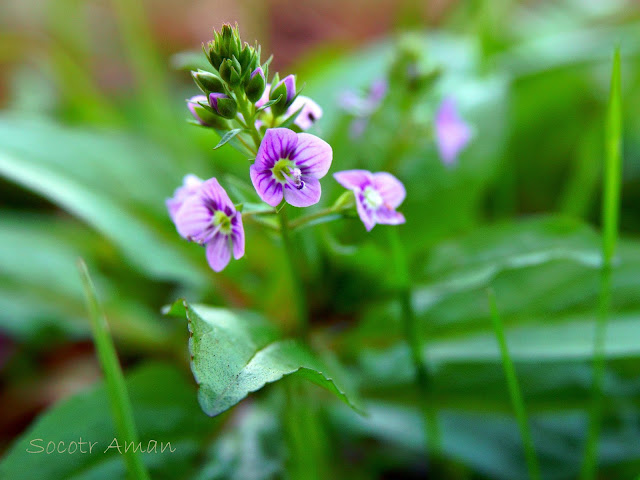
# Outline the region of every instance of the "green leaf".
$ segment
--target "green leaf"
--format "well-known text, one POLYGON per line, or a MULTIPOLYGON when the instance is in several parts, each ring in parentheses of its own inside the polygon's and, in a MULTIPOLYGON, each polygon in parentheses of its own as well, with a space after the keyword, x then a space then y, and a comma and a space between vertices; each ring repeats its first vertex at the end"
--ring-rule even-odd
POLYGON ((268 403, 260 401, 248 404, 246 408, 238 409, 232 420, 233 428, 221 434, 212 445, 202 467, 191 480, 273 480, 284 477, 285 472, 285 460, 287 456, 284 434, 280 420, 282 405, 272 401, 268 403), (244 448, 250 444, 252 448, 244 448))
MULTIPOLYGON (((0 464, 0 479, 29 480, 35 476, 49 480, 84 480, 104 478, 126 478, 126 473, 120 453, 114 448, 106 450, 116 436, 109 413, 107 395, 104 385, 100 384, 95 388, 75 395, 59 403, 43 414, 13 443, 0 464), (72 441, 78 442, 81 438, 85 442, 96 442, 90 454, 86 443, 82 447, 87 453, 74 453, 34 454, 26 451, 38 451, 38 444, 46 449, 48 442, 65 442, 65 448, 72 441), (42 439, 33 446, 31 440, 42 439)), ((151 364, 139 368, 127 376, 126 383, 134 409, 134 415, 143 447, 147 450, 152 440, 157 442, 157 453, 146 453, 143 458, 154 479, 174 480, 183 476, 185 470, 191 466, 203 442, 217 422, 202 418, 191 388, 176 368, 160 364, 151 364), (161 453, 161 441, 165 446, 165 452, 161 453)), ((122 440, 117 439, 123 452, 124 448, 122 440)))
POLYGON ((209 415, 215 416, 234 406, 248 395, 271 383, 293 374, 306 379, 332 392, 354 409, 359 410, 352 394, 348 394, 329 373, 325 364, 303 344, 293 339, 281 339, 277 329, 257 314, 249 312, 239 312, 202 305, 191 305, 181 299, 170 308, 169 313, 180 316, 185 315, 189 323, 191 364, 195 379, 200 388, 198 397, 203 410, 209 415))
POLYGON ((190 284, 206 281, 206 266, 189 255, 186 245, 177 238, 166 213, 164 201, 172 193, 184 172, 175 161, 160 149, 123 135, 103 134, 61 127, 46 121, 5 117, 0 118, 0 175, 45 197, 93 226, 118 246, 130 264, 153 277, 170 280, 178 279, 190 284))
MULTIPOLYGON (((56 330, 76 337, 88 336, 89 330, 81 285, 77 277, 75 262, 79 256, 85 257, 90 265, 98 265, 107 269, 120 267, 118 258, 106 264, 100 257, 99 252, 109 251, 109 247, 104 240, 74 219, 57 216, 45 216, 23 211, 19 214, 2 209, 0 218, 0 328, 23 341, 34 341, 40 338, 50 338, 56 330)), ((94 277, 103 295, 105 308, 109 315, 113 334, 116 338, 136 347, 155 350, 171 343, 171 331, 166 322, 160 322, 157 313, 133 296, 134 292, 121 288, 105 277, 96 273, 94 277)))
POLYGON ((222 137, 218 144, 213 148, 214 150, 218 149, 230 141, 237 135, 243 131, 243 129, 234 129, 225 133, 222 137))
POLYGON ((275 100, 270 100, 264 104, 260 107, 256 109, 256 113, 266 109, 267 108, 268 108, 279 101, 282 97, 282 95, 279 95, 278 98, 274 99, 275 100))
MULTIPOLYGON (((86 264, 83 260, 79 260, 78 265, 82 282, 84 287, 92 330, 95 349, 105 378, 106 387, 112 414, 117 434, 122 442, 135 444, 139 442, 139 438, 134 420, 132 407, 122 371, 112 338, 110 334, 108 324, 97 298, 94 285, 90 277, 86 264)), ((141 452, 134 450, 124 452, 124 462, 130 476, 139 480, 149 480, 149 473, 142 462, 141 452)))

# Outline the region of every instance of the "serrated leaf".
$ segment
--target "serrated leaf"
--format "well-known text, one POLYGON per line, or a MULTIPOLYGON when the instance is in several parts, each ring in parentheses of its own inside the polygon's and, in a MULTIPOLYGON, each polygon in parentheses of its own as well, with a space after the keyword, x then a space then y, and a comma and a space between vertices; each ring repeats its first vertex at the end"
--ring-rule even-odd
POLYGON ((335 394, 343 401, 356 410, 361 411, 355 402, 352 394, 347 395, 344 390, 328 372, 326 365, 305 344, 293 339, 282 339, 277 329, 258 314, 250 312, 241 312, 201 305, 191 305, 180 299, 168 311, 174 315, 186 315, 189 325, 190 336, 189 345, 192 371, 200 388, 198 397, 202 408, 208 415, 215 416, 234 406, 252 392, 292 374, 303 377, 335 394))
POLYGON ((230 141, 236 136, 244 130, 242 129, 233 129, 224 134, 218 144, 213 148, 214 150, 218 149, 230 141))

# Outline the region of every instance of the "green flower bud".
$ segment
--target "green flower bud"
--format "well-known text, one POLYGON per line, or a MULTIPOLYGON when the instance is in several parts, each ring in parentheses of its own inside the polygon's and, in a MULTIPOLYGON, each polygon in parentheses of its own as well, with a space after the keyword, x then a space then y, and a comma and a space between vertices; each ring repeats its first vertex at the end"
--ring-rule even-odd
POLYGON ((263 69, 261 67, 257 67, 251 74, 247 83, 245 87, 245 93, 248 99, 252 102, 257 102, 262 96, 266 87, 266 80, 263 69))
POLYGON ((190 72, 195 82, 203 93, 208 94, 214 92, 225 92, 222 80, 216 75, 212 73, 201 70, 196 71, 198 72, 190 72))
POLYGON ((231 119, 236 117, 237 113, 237 105, 235 100, 222 93, 211 93, 209 96, 209 103, 212 109, 216 112, 221 116, 225 118, 231 119))

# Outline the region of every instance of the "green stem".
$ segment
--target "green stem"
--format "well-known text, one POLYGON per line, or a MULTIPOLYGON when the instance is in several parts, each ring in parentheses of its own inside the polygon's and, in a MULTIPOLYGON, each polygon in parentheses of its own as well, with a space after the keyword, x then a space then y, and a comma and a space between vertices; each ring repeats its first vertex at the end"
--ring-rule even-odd
POLYGON ((282 238, 286 262, 290 273, 290 277, 293 289, 293 300, 296 307, 298 326, 298 332, 300 336, 305 337, 308 331, 309 323, 305 289, 300 274, 299 265, 295 260, 301 258, 301 253, 294 242, 292 240, 289 223, 287 217, 286 205, 282 205, 279 210, 280 230, 282 238))
MULTIPOLYGON (((85 262, 79 259, 78 264, 87 302, 97 355, 103 371, 113 417, 119 440, 127 444, 138 444, 138 438, 133 415, 133 411, 127 391, 123 373, 120 366, 115 348, 109 332, 107 321, 101 309, 95 294, 95 288, 89 275, 85 262)), ((131 479, 146 480, 151 479, 142 461, 141 454, 133 448, 123 454, 125 463, 131 479)))
POLYGON ((605 140, 606 150, 602 212, 603 228, 601 285, 599 299, 599 306, 594 338, 592 401, 589 418, 589 425, 581 474, 581 479, 590 480, 596 478, 598 459, 598 445, 603 399, 603 381, 605 370, 605 349, 606 329, 611 305, 612 261, 615 251, 618 233, 618 221, 621 183, 622 157, 621 147, 622 139, 622 110, 620 68, 620 52, 617 48, 614 54, 611 83, 611 90, 608 109, 605 140))
POLYGON ((399 299, 401 304, 403 325, 406 340, 410 348, 412 360, 416 373, 416 383, 419 394, 419 402, 424 418, 424 423, 427 446, 432 456, 437 457, 441 452, 441 434, 436 411, 433 400, 431 377, 423 359, 423 343, 413 306, 410 277, 406 257, 396 227, 388 227, 389 239, 392 250, 393 262, 396 267, 396 280, 399 291, 399 299))
POLYGON ((529 475, 531 480, 539 480, 541 476, 537 458, 522 395, 514 366, 508 350, 502 322, 498 311, 494 292, 488 289, 488 298, 495 334, 500 348, 501 358, 507 383, 512 405, 515 412, 524 448, 529 475))
POLYGON ((255 128, 255 110, 252 114, 251 110, 254 109, 254 105, 248 101, 243 91, 236 92, 238 109, 244 118, 244 126, 249 132, 255 144, 256 149, 259 149, 262 138, 259 131, 255 128))
POLYGON ((335 219, 342 218, 342 213, 351 209, 351 206, 348 206, 336 209, 332 207, 326 208, 305 216, 297 218, 289 223, 290 230, 295 230, 301 228, 306 225, 326 217, 335 216, 335 219))

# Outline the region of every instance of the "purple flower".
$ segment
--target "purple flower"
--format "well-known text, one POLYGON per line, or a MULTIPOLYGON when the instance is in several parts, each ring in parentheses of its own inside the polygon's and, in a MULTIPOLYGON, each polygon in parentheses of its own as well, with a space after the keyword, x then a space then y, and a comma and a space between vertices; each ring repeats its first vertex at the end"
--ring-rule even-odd
POLYGON ((340 184, 354 193, 358 213, 368 232, 377 224, 384 224, 395 225, 404 223, 405 219, 403 215, 395 210, 403 201, 406 195, 405 186, 394 176, 385 172, 374 173, 364 170, 351 170, 334 173, 334 177, 340 184))
POLYGON ((224 269, 229 263, 232 251, 235 259, 239 259, 244 255, 245 247, 245 239, 241 213, 237 212, 226 192, 220 185, 215 177, 199 184, 194 190, 187 194, 179 188, 174 198, 167 201, 169 210, 178 232, 183 238, 197 243, 206 247, 206 255, 209 264, 214 271, 218 272, 224 269), (176 213, 172 214, 169 202, 180 203, 179 195, 186 195, 176 213))
POLYGON ((333 152, 329 144, 319 138, 307 133, 297 133, 285 128, 276 128, 267 130, 258 151, 255 163, 250 167, 250 174, 253 184, 262 200, 275 208, 284 199, 291 205, 298 207, 306 207, 317 203, 321 195, 321 188, 319 179, 325 176, 331 165, 333 152))
POLYGON ((471 129, 467 123, 459 116, 454 98, 446 98, 441 104, 436 114, 435 121, 435 131, 437 148, 444 164, 449 165, 455 164, 458 154, 466 147, 470 140, 472 135, 471 129))
POLYGON ((351 138, 358 138, 363 134, 368 124, 370 118, 378 109, 388 90, 388 82, 384 79, 379 79, 374 81, 370 87, 368 95, 364 98, 357 94, 351 91, 346 91, 341 95, 340 100, 341 107, 346 111, 355 117, 350 127, 350 134, 351 138))
POLYGON ((322 117, 323 111, 321 107, 314 101, 311 98, 303 96, 298 96, 287 110, 284 116, 288 117, 299 110, 300 111, 294 122, 301 130, 305 131, 312 127, 315 122, 322 117))
POLYGON ((197 95, 192 97, 187 100, 187 106, 189 110, 194 118, 200 125, 207 126, 208 124, 203 119, 199 113, 199 110, 205 110, 199 103, 207 103, 207 97, 204 95, 197 95))
POLYGON ((189 174, 183 178, 183 185, 176 189, 173 197, 166 200, 166 205, 171 218, 174 223, 176 214, 187 198, 198 191, 203 181, 197 175, 189 174))

